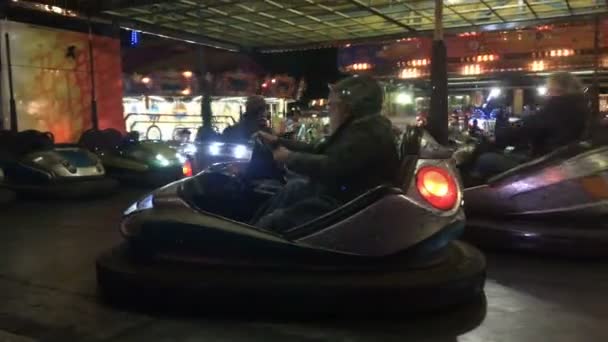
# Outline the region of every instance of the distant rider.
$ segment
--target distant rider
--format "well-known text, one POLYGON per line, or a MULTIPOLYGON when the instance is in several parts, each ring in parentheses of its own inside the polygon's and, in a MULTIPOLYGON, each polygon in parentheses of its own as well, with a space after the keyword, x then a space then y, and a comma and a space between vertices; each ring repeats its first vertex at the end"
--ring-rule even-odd
POLYGON ((269 128, 266 116, 266 100, 261 96, 251 96, 247 99, 246 106, 246 110, 241 120, 236 124, 225 129, 222 135, 222 140, 229 142, 239 142, 248 141, 254 133, 258 131, 271 132, 270 128, 269 128))
POLYGON ((496 135, 500 135, 505 142, 518 144, 522 141, 526 141, 531 148, 528 156, 510 156, 500 153, 491 152, 482 154, 477 161, 474 171, 474 176, 485 179, 491 176, 508 170, 530 159, 544 155, 558 148, 577 141, 583 136, 588 115, 588 109, 581 84, 578 79, 568 72, 560 72, 550 75, 547 81, 547 99, 545 105, 537 114, 524 117, 517 127, 508 126, 501 129, 496 135))

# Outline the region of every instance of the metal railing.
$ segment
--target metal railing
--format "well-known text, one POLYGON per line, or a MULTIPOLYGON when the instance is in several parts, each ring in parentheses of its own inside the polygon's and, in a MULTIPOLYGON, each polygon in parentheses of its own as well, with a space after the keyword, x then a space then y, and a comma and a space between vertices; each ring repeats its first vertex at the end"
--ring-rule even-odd
MULTIPOLYGON (((172 133, 172 138, 175 138, 175 135, 178 129, 186 129, 197 130, 203 125, 203 121, 201 115, 187 115, 173 114, 151 113, 130 113, 124 116, 125 127, 130 131, 134 131, 138 125, 148 125, 145 129, 147 139, 154 129, 158 130, 162 141, 162 130, 158 125, 174 125, 172 133)), ((222 115, 212 116, 212 125, 216 131, 218 131, 229 126, 233 125, 237 122, 232 116, 222 115)))

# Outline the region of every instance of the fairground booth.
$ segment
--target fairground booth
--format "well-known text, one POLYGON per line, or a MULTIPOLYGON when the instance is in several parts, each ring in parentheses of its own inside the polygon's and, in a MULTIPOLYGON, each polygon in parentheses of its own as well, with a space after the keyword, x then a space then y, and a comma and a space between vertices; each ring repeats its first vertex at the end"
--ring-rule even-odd
MULTIPOLYGON (((123 105, 126 130, 139 132, 141 136, 149 139, 172 140, 185 128, 194 134, 203 124, 201 113, 203 98, 201 94, 199 78, 191 70, 156 72, 145 75, 135 74, 124 77, 125 93, 123 105)), ((265 97, 269 118, 275 130, 280 131, 290 103, 294 101, 297 91, 295 79, 287 75, 259 76, 253 73, 238 70, 216 74, 207 74, 207 79, 213 86, 210 90, 211 98, 210 102, 212 126, 215 132, 220 133, 227 127, 239 121, 246 109, 245 105, 248 96, 261 95, 265 97)))

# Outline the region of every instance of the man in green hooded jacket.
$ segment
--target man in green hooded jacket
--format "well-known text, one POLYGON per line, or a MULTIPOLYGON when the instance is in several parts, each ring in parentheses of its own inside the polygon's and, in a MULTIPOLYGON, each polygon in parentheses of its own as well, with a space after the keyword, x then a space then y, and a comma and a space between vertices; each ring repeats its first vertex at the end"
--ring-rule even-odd
POLYGON ((328 105, 330 114, 330 136, 317 146, 289 140, 285 140, 264 132, 258 132, 259 136, 268 143, 279 145, 273 152, 274 159, 302 177, 291 182, 273 198, 264 215, 254 223, 258 226, 278 231, 284 231, 312 220, 332 210, 377 186, 393 183, 399 166, 399 160, 391 122, 380 114, 383 101, 383 93, 379 84, 372 77, 356 76, 344 79, 331 87, 328 105))

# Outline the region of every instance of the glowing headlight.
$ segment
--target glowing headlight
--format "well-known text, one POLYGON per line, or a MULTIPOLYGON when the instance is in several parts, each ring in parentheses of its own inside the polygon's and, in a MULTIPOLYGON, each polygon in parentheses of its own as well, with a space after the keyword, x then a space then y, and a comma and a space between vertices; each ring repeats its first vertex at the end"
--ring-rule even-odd
POLYGON ((182 150, 181 152, 186 155, 193 155, 197 153, 197 148, 194 144, 190 143, 186 143, 182 148, 182 150))
POLYGON ((124 217, 125 216, 129 215, 137 211, 137 202, 129 206, 123 213, 124 217))
POLYGON ((158 162, 160 166, 169 166, 170 164, 169 160, 164 157, 163 155, 157 154, 155 158, 157 162, 158 162))
POLYGON ((178 161, 182 164, 184 164, 187 160, 187 158, 181 153, 176 153, 176 157, 178 161))
POLYGON ((250 152, 246 146, 242 145, 236 145, 233 149, 233 156, 238 159, 243 159, 248 157, 246 156, 250 156, 250 152))
POLYGON ((154 196, 152 195, 148 195, 141 200, 132 204, 131 206, 124 211, 123 215, 126 216, 138 211, 146 210, 154 208, 153 207, 153 202, 154 196))
POLYGON ((209 152, 212 156, 216 156, 220 154, 221 152, 221 147, 224 145, 221 143, 211 143, 209 147, 209 152))

